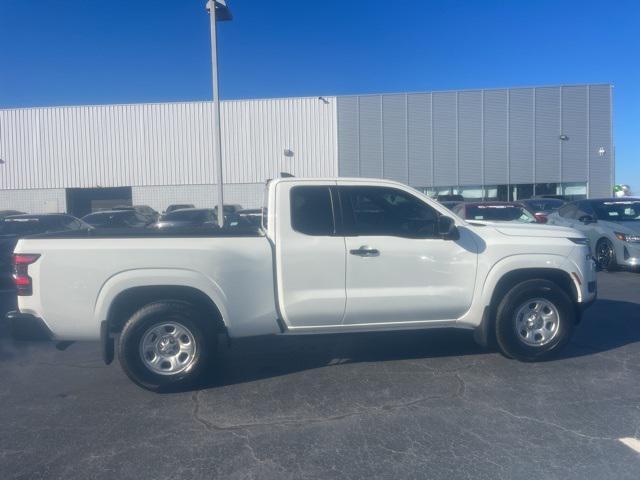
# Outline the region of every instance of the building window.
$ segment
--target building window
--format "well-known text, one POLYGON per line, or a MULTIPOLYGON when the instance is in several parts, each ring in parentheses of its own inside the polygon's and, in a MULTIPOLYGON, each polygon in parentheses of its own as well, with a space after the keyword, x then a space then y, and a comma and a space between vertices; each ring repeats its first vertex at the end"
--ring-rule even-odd
POLYGON ((480 186, 464 186, 466 187, 461 187, 457 189, 457 193, 461 194, 464 197, 465 201, 479 201, 483 200, 484 194, 484 189, 480 186))
POLYGON ((508 201, 509 189, 508 185, 499 185, 495 186, 488 186, 484 187, 485 200, 490 201, 508 201))
POLYGON ((533 184, 516 184, 511 186, 510 200, 514 201, 528 199, 534 197, 534 188, 533 184))
POLYGON ((540 183, 535 185, 535 196, 552 195, 561 195, 560 185, 556 183, 540 183))
POLYGON ((587 195, 587 187, 586 183, 579 183, 565 183, 561 184, 562 195, 568 200, 572 201, 586 199, 587 195))

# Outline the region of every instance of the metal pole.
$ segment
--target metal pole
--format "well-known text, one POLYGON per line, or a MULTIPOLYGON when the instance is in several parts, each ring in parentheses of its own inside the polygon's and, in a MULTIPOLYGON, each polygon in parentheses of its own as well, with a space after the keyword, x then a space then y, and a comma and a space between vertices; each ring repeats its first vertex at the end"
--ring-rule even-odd
POLYGON ((215 161, 217 161, 217 167, 216 172, 217 176, 218 200, 218 210, 217 214, 218 220, 218 226, 224 227, 224 212, 223 207, 224 203, 223 190, 223 173, 221 141, 221 132, 220 109, 218 82, 217 38, 216 27, 216 15, 215 0, 208 0, 206 7, 210 16, 211 57, 212 61, 213 114, 214 151, 215 161))

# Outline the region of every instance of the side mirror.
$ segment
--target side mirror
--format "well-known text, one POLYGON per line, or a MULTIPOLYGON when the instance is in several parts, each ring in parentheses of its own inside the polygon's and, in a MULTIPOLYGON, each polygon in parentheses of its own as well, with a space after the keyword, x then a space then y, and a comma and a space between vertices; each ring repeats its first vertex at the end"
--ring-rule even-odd
POLYGON ((587 224, 596 223, 597 221, 593 216, 589 215, 585 215, 578 218, 579 221, 586 225, 587 224))
POLYGON ((455 224, 454 220, 450 217, 441 215, 439 216, 437 225, 438 233, 443 239, 448 240, 455 240, 459 239, 459 232, 455 224))

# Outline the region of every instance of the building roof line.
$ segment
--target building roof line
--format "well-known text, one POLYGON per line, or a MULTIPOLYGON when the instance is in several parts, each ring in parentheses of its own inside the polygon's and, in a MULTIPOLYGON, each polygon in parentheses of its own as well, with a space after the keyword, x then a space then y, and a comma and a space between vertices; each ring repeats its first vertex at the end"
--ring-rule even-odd
MULTIPOLYGON (((221 100, 221 103, 256 102, 265 101, 304 100, 330 98, 403 95, 467 92, 499 91, 504 90, 518 90, 552 88, 571 87, 604 86, 614 88, 613 83, 608 83, 584 83, 523 86, 501 87, 458 89, 423 91, 387 92, 352 94, 328 95, 292 96, 288 97, 266 97, 239 99, 229 99, 221 100)), ((54 109, 71 108, 96 108, 117 107, 171 105, 200 104, 211 104, 212 100, 177 100, 179 101, 151 102, 142 102, 95 104, 63 105, 53 105, 0 108, 0 112, 12 111, 54 109)))

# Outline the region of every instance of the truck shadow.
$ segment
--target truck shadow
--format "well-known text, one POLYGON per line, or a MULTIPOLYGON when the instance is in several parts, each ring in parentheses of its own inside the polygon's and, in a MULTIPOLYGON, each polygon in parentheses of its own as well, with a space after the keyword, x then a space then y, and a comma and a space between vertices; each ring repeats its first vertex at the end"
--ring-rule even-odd
MULTIPOLYGON (((219 365, 197 389, 207 389, 287 375, 302 371, 349 363, 381 362, 401 360, 460 357, 459 367, 473 361, 466 357, 476 356, 482 358, 490 355, 499 356, 495 350, 484 349, 475 343, 471 331, 451 329, 298 336, 282 336, 251 338, 235 340, 231 348, 222 347, 217 359, 219 365)), ((591 355, 614 350, 629 344, 640 342, 640 305, 636 303, 610 300, 599 300, 586 312, 581 324, 577 326, 571 343, 549 362, 591 355)))

